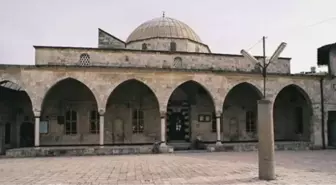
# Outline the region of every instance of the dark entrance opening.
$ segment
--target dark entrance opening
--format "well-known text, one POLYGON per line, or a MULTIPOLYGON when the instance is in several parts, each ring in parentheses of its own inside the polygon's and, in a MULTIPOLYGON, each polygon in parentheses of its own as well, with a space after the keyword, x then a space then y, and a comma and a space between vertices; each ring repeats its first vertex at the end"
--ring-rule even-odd
POLYGON ((336 111, 328 111, 328 118, 327 122, 328 130, 328 146, 336 147, 336 111))
POLYGON ((170 115, 169 124, 169 131, 171 140, 184 140, 185 135, 185 131, 184 118, 181 112, 175 112, 170 115))
POLYGON ((168 131, 167 129, 168 135, 168 140, 171 141, 190 141, 189 137, 188 137, 190 132, 189 123, 189 113, 190 107, 188 102, 186 101, 171 101, 168 103, 167 114, 167 125, 168 131))

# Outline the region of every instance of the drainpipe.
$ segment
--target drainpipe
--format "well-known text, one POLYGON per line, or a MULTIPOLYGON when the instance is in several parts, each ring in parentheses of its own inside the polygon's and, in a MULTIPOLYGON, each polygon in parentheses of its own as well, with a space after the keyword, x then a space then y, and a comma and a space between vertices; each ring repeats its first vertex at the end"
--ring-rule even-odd
POLYGON ((320 94, 321 100, 321 114, 322 116, 321 121, 322 141, 322 148, 325 149, 326 149, 325 136, 325 120, 324 115, 325 117, 324 112, 324 97, 323 82, 325 76, 323 76, 320 80, 320 92, 321 96, 320 94))

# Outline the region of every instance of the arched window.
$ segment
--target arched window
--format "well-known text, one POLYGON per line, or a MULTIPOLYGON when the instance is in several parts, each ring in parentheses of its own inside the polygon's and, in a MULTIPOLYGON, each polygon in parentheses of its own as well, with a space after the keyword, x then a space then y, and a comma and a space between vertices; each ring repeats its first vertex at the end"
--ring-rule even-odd
POLYGON ((142 50, 147 50, 147 45, 148 44, 144 43, 142 45, 142 50))
POLYGON ((199 52, 200 50, 201 49, 197 46, 196 45, 195 52, 199 52))
POLYGON ((144 114, 142 110, 138 109, 133 109, 132 122, 132 127, 133 133, 143 133, 144 129, 144 114))
POLYGON ((171 42, 170 45, 170 51, 176 51, 176 43, 175 42, 171 42))
POLYGON ((65 119, 65 133, 68 134, 77 134, 77 112, 73 110, 69 110, 66 112, 65 119))
POLYGON ((90 112, 90 119, 89 117, 90 121, 89 119, 90 123, 90 133, 97 134, 98 134, 100 129, 98 128, 100 128, 99 121, 99 115, 98 111, 93 110, 93 111, 90 112))
POLYGON ((90 63, 90 57, 87 53, 83 53, 80 55, 79 64, 83 66, 88 66, 90 63))

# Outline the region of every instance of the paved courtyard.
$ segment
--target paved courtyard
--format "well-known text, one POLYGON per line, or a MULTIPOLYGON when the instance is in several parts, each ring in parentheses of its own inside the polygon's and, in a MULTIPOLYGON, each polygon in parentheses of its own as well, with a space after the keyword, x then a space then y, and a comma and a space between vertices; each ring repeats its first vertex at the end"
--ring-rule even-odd
POLYGON ((282 151, 276 152, 277 167, 276 168, 277 180, 273 181, 259 181, 257 178, 258 171, 257 166, 257 152, 251 152, 195 153, 180 153, 159 155, 107 156, 83 157, 64 157, 42 158, 0 159, 0 184, 7 184, 5 185, 18 184, 22 185, 31 184, 61 185, 88 184, 178 184, 336 184, 336 150, 328 150, 324 151, 282 151))

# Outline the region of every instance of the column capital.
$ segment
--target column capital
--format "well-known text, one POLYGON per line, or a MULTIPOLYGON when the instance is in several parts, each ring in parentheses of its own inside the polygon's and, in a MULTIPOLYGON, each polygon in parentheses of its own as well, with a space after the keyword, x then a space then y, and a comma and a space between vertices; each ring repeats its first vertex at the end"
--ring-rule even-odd
POLYGON ((99 109, 98 112, 100 116, 104 116, 105 112, 105 109, 99 109))
POLYGON ((216 118, 221 118, 222 114, 222 112, 221 111, 217 111, 216 114, 216 118))
POLYGON ((160 114, 160 118, 166 118, 167 114, 166 116, 166 111, 161 111, 160 114))
POLYGON ((36 109, 33 110, 34 116, 36 118, 41 116, 41 111, 36 109))

